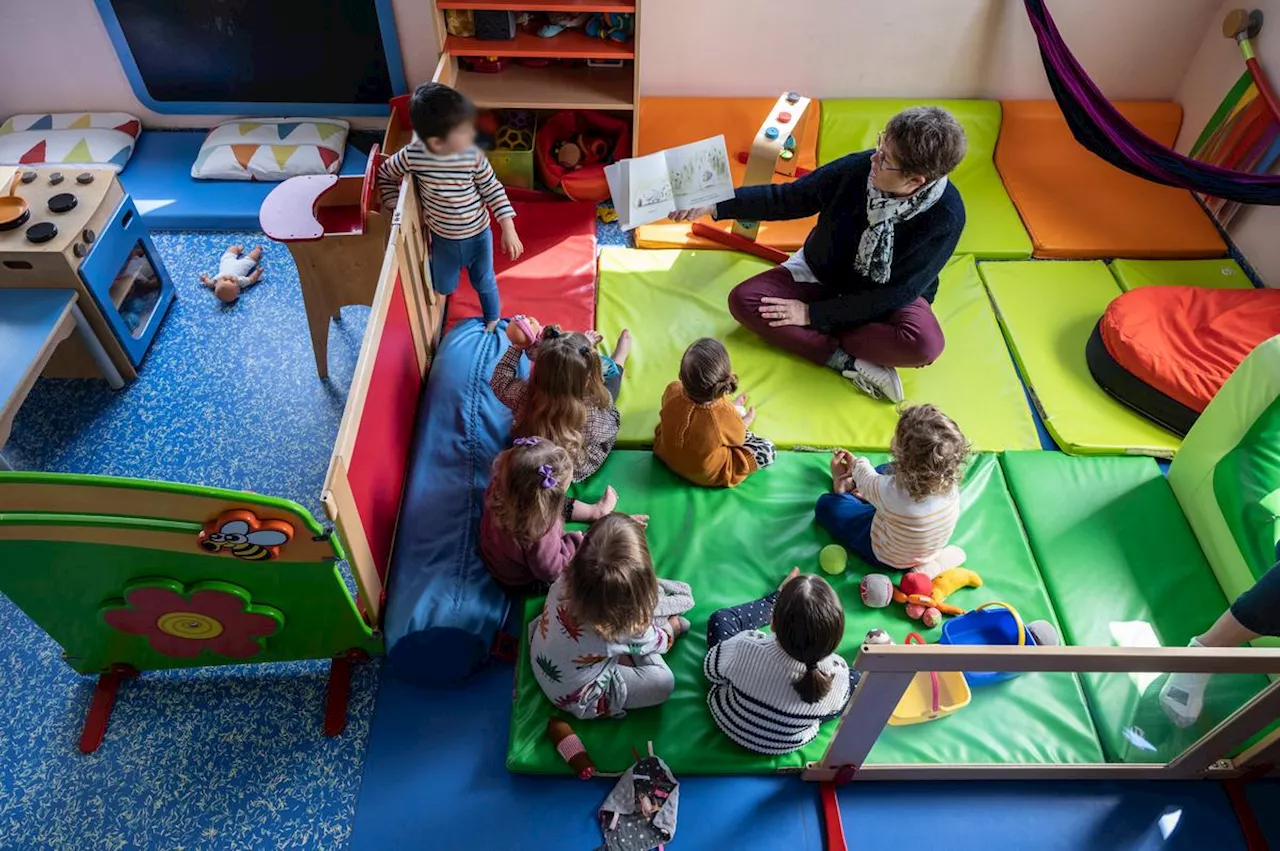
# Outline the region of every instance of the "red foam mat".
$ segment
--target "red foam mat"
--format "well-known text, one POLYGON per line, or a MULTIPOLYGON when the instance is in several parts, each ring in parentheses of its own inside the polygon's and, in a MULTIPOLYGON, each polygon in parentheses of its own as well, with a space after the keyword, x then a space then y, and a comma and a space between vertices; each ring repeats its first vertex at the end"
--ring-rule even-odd
MULTIPOLYGON (((544 325, 558 324, 567 329, 584 330, 594 327, 596 296, 596 216, 594 203, 527 200, 510 191, 510 196, 517 213, 517 229, 525 249, 523 256, 515 262, 508 261, 501 252, 498 228, 494 226, 495 266, 504 317, 522 314, 536 316, 544 325)), ((464 271, 463 280, 449 302, 446 331, 461 320, 482 317, 478 298, 464 271)))

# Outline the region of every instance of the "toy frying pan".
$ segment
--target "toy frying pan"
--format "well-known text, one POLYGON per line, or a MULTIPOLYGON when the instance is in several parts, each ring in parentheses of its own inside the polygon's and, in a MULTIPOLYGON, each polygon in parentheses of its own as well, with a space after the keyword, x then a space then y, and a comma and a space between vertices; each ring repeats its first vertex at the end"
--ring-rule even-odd
POLYGON ((0 197, 0 231, 19 227, 29 216, 30 212, 27 200, 15 194, 19 179, 15 170, 8 179, 8 190, 6 194, 0 197))

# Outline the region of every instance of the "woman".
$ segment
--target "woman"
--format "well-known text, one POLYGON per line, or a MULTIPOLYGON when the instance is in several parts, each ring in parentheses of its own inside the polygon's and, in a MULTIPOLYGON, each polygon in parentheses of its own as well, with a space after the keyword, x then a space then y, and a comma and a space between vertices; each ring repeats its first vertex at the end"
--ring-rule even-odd
POLYGON ((901 402, 904 394, 895 367, 923 367, 934 361, 944 348, 943 334, 930 306, 937 291, 939 274, 956 247, 965 223, 963 201, 946 177, 963 159, 967 145, 962 127, 950 113, 938 107, 914 107, 901 112, 889 121, 875 150, 847 155, 793 182, 738 188, 734 198, 712 207, 679 212, 671 218, 681 221, 705 216, 753 221, 819 217, 802 249, 785 262, 738 285, 729 296, 730 311, 739 322, 773 344, 838 372, 871 396, 901 402))

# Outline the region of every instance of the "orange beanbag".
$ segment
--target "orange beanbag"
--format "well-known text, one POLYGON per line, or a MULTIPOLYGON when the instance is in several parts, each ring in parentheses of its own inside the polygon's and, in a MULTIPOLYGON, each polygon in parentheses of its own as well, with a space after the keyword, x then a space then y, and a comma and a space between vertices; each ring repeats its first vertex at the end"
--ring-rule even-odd
POLYGON ((1197 412, 1202 412, 1238 365, 1257 345, 1280 333, 1280 289, 1212 289, 1196 287, 1142 287, 1123 294, 1110 304, 1098 325, 1102 341, 1110 357, 1128 373, 1168 397, 1197 412))

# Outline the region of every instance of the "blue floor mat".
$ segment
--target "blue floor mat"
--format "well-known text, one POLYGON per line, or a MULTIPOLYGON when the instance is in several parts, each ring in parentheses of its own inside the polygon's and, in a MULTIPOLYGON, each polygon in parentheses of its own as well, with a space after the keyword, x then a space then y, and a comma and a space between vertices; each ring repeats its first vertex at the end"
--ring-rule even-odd
MULTIPOLYGON (((255 230, 259 228, 258 212, 262 202, 277 184, 251 181, 195 180, 189 174, 207 130, 144 130, 139 138, 132 158, 120 176, 124 188, 133 198, 150 229, 193 230, 255 230)), ((367 163, 367 156, 348 143, 340 173, 344 175, 362 175, 367 163)))
MULTIPOLYGON (((509 851, 595 848, 602 839, 593 815, 616 780, 602 777, 585 782, 574 779, 510 775, 504 767, 513 671, 505 664, 477 675, 457 688, 429 691, 386 674, 381 681, 351 843, 352 850, 422 847, 423 837, 432 837, 430 847, 439 851, 500 848, 509 851)), ((672 849, 786 848, 790 851, 822 851, 815 788, 798 780, 757 777, 681 778, 680 817, 672 849)))

